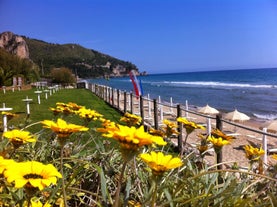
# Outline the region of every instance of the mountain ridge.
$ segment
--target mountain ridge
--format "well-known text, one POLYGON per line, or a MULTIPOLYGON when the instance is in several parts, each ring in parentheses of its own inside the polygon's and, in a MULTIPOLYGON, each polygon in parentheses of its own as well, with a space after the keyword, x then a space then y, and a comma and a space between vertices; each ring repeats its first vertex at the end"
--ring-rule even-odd
MULTIPOLYGON (((47 75, 52 68, 68 67, 75 74, 76 74, 81 78, 88 78, 108 76, 109 77, 126 76, 133 69, 137 75, 141 74, 137 66, 130 62, 118 59, 106 54, 99 52, 95 50, 86 48, 78 44, 74 43, 61 44, 49 43, 42 40, 35 39, 21 35, 18 35, 8 31, 0 34, 0 48, 4 48, 5 50, 22 58, 27 58, 33 61, 40 69, 41 75, 47 75)), ((141 73, 146 75, 146 72, 141 73)))

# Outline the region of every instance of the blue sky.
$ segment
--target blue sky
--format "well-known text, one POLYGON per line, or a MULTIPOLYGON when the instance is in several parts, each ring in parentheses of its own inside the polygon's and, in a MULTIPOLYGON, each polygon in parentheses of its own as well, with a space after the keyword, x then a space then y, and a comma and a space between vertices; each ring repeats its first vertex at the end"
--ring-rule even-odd
POLYGON ((150 73, 161 73, 229 69, 277 67, 277 0, 40 0, 0 0, 0 32, 9 31, 48 42, 61 44, 68 43, 77 43, 87 48, 93 49, 120 59, 134 63, 140 70, 150 73))

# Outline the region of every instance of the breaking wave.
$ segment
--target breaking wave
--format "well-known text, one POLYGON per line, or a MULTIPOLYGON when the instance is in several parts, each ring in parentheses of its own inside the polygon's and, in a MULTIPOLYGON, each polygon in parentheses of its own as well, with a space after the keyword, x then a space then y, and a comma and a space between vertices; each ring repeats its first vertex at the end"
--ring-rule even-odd
POLYGON ((257 118, 260 119, 269 120, 273 120, 277 119, 277 114, 254 114, 256 113, 252 114, 257 118))
POLYGON ((208 81, 201 82, 203 81, 192 81, 194 82, 186 81, 164 81, 163 83, 167 85, 180 86, 201 86, 218 87, 222 87, 227 88, 225 87, 234 88, 277 88, 277 85, 265 85, 251 84, 233 83, 216 82, 210 81, 206 82, 208 81))

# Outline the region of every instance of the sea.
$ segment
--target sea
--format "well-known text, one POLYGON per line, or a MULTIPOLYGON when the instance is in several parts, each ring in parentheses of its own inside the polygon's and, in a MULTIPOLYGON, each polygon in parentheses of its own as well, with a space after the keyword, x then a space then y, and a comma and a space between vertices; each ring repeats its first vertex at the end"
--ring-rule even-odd
MULTIPOLYGON (((272 120, 277 119, 277 68, 271 68, 269 69, 250 69, 228 70, 216 71, 194 72, 152 74, 144 76, 139 76, 137 77, 141 83, 143 96, 148 96, 152 99, 161 99, 162 102, 168 102, 169 104, 171 98, 174 104, 180 104, 185 105, 186 101, 190 108, 196 108, 208 105, 222 112, 229 112, 237 109, 237 110, 246 114, 252 118, 258 120, 272 120)), ((104 85, 129 92, 135 90, 129 77, 119 77, 121 78, 99 79, 89 79, 88 81, 92 83, 96 83, 104 85)))

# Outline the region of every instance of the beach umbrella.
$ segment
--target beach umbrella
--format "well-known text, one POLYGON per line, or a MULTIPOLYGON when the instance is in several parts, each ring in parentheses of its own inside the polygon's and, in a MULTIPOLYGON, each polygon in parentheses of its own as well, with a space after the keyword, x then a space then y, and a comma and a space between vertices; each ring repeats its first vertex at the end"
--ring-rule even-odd
POLYGON ((225 115, 225 119, 233 121, 240 122, 246 121, 250 119, 250 117, 243 113, 238 111, 236 108, 233 112, 230 112, 225 115))
MULTIPOLYGON (((204 114, 215 115, 213 114, 218 114, 219 112, 218 110, 212 107, 211 107, 207 104, 206 106, 202 107, 197 111, 204 114)), ((207 134, 210 135, 211 133, 211 122, 210 118, 207 118, 207 128, 206 126, 207 134)))
POLYGON ((220 112, 216 109, 212 107, 211 107, 207 104, 206 106, 202 107, 197 111, 204 114, 211 114, 209 115, 217 114, 220 112))
POLYGON ((269 121, 264 124, 260 127, 260 129, 267 128, 268 133, 269 132, 276 133, 277 131, 277 120, 272 120, 274 121, 269 121))

